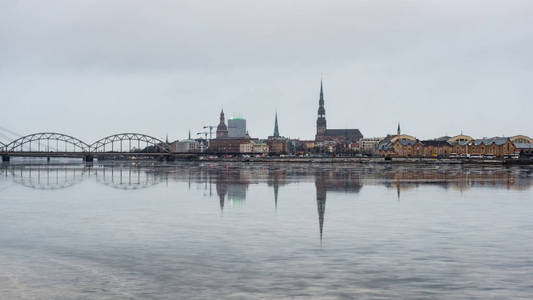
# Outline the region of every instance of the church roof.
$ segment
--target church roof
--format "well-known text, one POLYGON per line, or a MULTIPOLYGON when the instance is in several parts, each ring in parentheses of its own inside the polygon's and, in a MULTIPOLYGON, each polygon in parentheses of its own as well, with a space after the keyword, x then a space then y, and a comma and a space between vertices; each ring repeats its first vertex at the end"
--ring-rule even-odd
POLYGON ((357 138, 361 138, 363 137, 359 129, 326 129, 324 136, 335 137, 342 137, 351 138, 355 137, 357 138))

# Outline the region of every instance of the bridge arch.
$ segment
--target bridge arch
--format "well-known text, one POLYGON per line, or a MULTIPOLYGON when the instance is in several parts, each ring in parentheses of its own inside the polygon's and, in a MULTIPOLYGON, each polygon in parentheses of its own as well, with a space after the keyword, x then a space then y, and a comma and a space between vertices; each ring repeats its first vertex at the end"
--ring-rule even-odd
POLYGON ((21 137, 4 146, 4 151, 9 152, 85 152, 89 151, 89 145, 81 140, 72 136, 60 133, 50 132, 42 132, 40 133, 35 133, 21 137))
POLYGON ((136 133, 121 133, 105 137, 91 144, 88 148, 93 152, 111 152, 124 153, 126 152, 131 153, 135 152, 142 153, 153 153, 160 152, 158 153, 170 152, 169 145, 161 140, 157 138, 148 135, 136 133))
POLYGON ((0 150, 4 150, 2 149, 7 145, 5 144, 0 141, 0 150))

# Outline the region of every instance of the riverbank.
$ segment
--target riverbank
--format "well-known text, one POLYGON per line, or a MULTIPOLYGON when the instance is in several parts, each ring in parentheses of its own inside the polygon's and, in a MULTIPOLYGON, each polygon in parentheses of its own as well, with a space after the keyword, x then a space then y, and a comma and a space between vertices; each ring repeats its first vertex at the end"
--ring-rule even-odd
POLYGON ((229 158, 206 158, 201 160, 217 162, 223 161, 228 162, 248 162, 252 163, 256 162, 263 163, 356 163, 397 164, 408 164, 412 163, 419 164, 473 164, 496 165, 533 165, 533 160, 516 160, 488 159, 450 159, 424 158, 402 157, 397 157, 388 159, 381 157, 324 157, 320 158, 300 157, 252 157, 248 158, 238 157, 233 157, 229 158))

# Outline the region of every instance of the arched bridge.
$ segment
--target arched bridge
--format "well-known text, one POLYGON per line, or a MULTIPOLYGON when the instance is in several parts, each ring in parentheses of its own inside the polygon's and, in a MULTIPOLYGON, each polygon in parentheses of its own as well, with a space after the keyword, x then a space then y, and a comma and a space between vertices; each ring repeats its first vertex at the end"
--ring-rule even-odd
POLYGON ((168 144, 154 137, 143 134, 135 133, 122 133, 105 137, 91 144, 90 147, 91 152, 106 152, 106 151, 123 153, 124 152, 147 153, 149 152, 166 153, 170 152, 170 148, 168 144))
POLYGON ((24 136, 19 138, 4 146, 4 152, 61 152, 89 152, 89 145, 82 141, 74 137, 65 134, 50 132, 43 132, 41 133, 36 133, 24 136))
POLYGON ((21 137, 7 144, 0 144, 1 155, 3 161, 9 161, 9 156, 44 157, 82 157, 88 161, 92 161, 93 157, 106 158, 104 157, 119 158, 124 158, 133 156, 142 157, 164 157, 170 155, 170 145, 157 138, 145 134, 135 133, 123 133, 111 135, 100 139, 92 143, 87 143, 75 137, 66 134, 53 132, 40 132, 21 137))

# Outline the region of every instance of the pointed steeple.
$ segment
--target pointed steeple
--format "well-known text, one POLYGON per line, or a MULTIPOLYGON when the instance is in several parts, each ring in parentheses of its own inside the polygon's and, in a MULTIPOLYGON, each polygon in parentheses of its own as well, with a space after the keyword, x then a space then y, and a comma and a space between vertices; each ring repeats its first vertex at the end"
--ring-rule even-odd
POLYGON ((319 106, 318 110, 317 127, 317 132, 316 137, 324 136, 327 128, 327 124, 325 116, 324 98, 323 91, 323 84, 321 79, 320 87, 320 91, 319 106))
POLYGON ((278 119, 277 112, 275 114, 275 119, 274 132, 273 136, 275 137, 279 137, 278 119))
POLYGON ((398 121, 397 134, 398 135, 402 134, 401 133, 400 124, 398 121))
POLYGON ((324 102, 323 89, 323 83, 321 79, 320 90, 320 95, 319 102, 319 106, 322 107, 324 106, 324 102))
POLYGON ((191 131, 189 130, 188 136, 188 140, 191 140, 191 131))
POLYGON ((166 135, 166 144, 169 144, 168 136, 168 132, 166 135))

